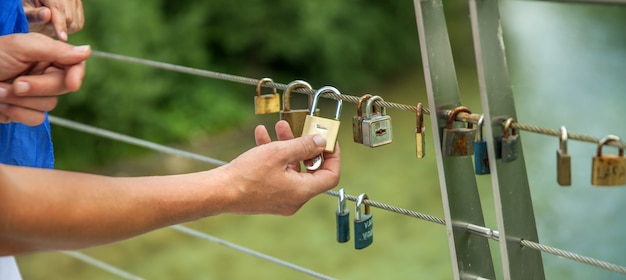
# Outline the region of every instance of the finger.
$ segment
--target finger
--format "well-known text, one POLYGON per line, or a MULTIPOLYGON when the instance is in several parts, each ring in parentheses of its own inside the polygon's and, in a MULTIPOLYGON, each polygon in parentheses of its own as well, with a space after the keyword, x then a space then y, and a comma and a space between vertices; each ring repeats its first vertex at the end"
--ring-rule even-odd
POLYGON ((85 74, 86 68, 86 61, 82 61, 81 63, 71 66, 67 69, 65 83, 66 88, 69 92, 73 92, 79 90, 83 80, 85 74))
POLYGON ((267 130, 265 126, 261 125, 258 125, 255 129, 255 138, 256 144, 257 146, 267 144, 271 142, 271 139, 267 130))
POLYGON ((275 128, 278 140, 280 141, 293 139, 294 137, 293 133, 289 125, 286 121, 282 120, 276 123, 275 128))
POLYGON ((50 9, 46 7, 41 7, 37 8, 31 7, 27 8, 25 4, 24 7, 24 11, 26 16, 29 23, 40 23, 45 24, 49 23, 51 19, 51 14, 52 16, 50 9))
POLYGON ((284 145, 282 151, 284 151, 288 154, 283 155, 284 159, 287 164, 294 162, 298 162, 307 159, 309 159, 322 153, 324 148, 326 144, 326 140, 323 136, 319 135, 309 135, 289 140, 281 141, 280 144, 284 145))
POLYGON ((51 13, 51 22, 56 34, 57 38, 62 41, 68 41, 67 28, 67 18, 64 4, 60 1, 46 1, 45 5, 50 9, 51 13))
POLYGON ((4 103, 0 103, 0 115, 3 115, 7 117, 9 121, 18 122, 25 124, 29 126, 35 126, 40 124, 44 122, 45 117, 45 113, 40 111, 32 110, 23 107, 11 105, 4 103))
POLYGON ((44 112, 53 110, 56 107, 58 100, 56 96, 38 97, 18 97, 14 95, 8 95, 7 97, 0 99, 0 103, 1 102, 12 105, 21 107, 32 110, 44 112))
POLYGON ((21 76, 14 80, 13 85, 13 91, 16 96, 54 96, 66 93, 68 92, 68 87, 66 84, 66 73, 59 69, 49 70, 40 75, 33 75, 21 76))
POLYGON ((82 29, 84 25, 84 13, 82 1, 78 0, 76 0, 74 5, 71 5, 71 10, 72 8, 71 15, 71 22, 68 23, 68 32, 69 34, 82 30, 82 29))
POLYGON ((91 49, 89 45, 75 46, 55 40, 49 37, 36 33, 28 33, 26 34, 16 34, 11 38, 16 41, 15 45, 20 47, 15 52, 15 57, 26 63, 39 62, 50 62, 65 65, 73 65, 81 62, 87 59, 91 53, 91 49))

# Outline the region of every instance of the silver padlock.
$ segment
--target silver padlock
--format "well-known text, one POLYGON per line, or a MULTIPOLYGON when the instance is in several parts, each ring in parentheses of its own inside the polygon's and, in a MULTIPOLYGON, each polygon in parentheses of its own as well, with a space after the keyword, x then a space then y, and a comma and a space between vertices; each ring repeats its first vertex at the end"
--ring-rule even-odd
MULTIPOLYGON (((334 119, 330 119, 316 116, 314 114, 317 108, 319 97, 325 93, 330 92, 340 95, 342 94, 335 88, 331 86, 324 86, 316 91, 313 97, 313 102, 310 109, 310 113, 306 117, 303 129, 302 136, 319 134, 325 138, 327 142, 324 151, 333 153, 336 145, 339 130, 340 122, 339 120, 342 108, 342 100, 339 98, 337 105, 334 119)), ((314 158, 305 161, 305 168, 308 170, 317 170, 321 165, 323 161, 323 153, 314 158)))
POLYGON ((365 117, 362 121, 363 144, 372 148, 388 144, 392 142, 392 134, 391 117, 386 114, 386 108, 381 106, 380 114, 373 114, 372 112, 375 106, 375 101, 385 101, 379 96, 373 96, 367 100, 365 117))
POLYGON ((504 133, 502 137, 501 147, 502 151, 501 153, 502 157, 502 162, 511 162, 517 159, 519 155, 519 136, 516 129, 510 127, 515 120, 512 118, 510 118, 505 121, 504 128, 504 133))
POLYGON ((471 114, 471 111, 466 107, 460 106, 455 108, 448 114, 447 125, 443 130, 443 137, 442 152, 444 156, 471 156, 474 152, 474 140, 476 131, 472 123, 468 122, 466 128, 453 128, 453 123, 455 120, 457 114, 463 112, 471 114))

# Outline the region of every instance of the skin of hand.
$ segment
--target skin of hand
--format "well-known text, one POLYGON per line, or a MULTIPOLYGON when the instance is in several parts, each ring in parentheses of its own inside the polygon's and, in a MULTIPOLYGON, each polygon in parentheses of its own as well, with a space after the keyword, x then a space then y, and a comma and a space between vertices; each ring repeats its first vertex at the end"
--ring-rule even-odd
POLYGON ((57 95, 78 90, 81 86, 85 71, 85 63, 91 52, 90 46, 74 46, 37 33, 28 33, 26 34, 15 34, 0 36, 0 123, 19 122, 29 125, 37 125, 43 122, 45 115, 43 113, 52 109, 57 105, 57 95))
POLYGON ((326 142, 322 136, 306 136, 293 139, 287 123, 281 120, 276 126, 279 141, 271 141, 265 127, 257 127, 254 134, 259 145, 242 154, 230 163, 208 171, 176 175, 137 177, 110 177, 83 173, 5 165, 0 164, 0 255, 9 255, 48 250, 71 250, 85 248, 121 240, 167 226, 225 213, 292 215, 312 197, 336 186, 339 182, 340 162, 339 148, 332 154, 325 153, 325 160, 320 169, 312 172, 300 173, 296 167, 300 161, 314 157, 323 151, 326 142))
POLYGON ((29 23, 29 28, 31 32, 38 32, 50 36, 54 36, 63 41, 68 41, 68 34, 80 31, 84 25, 84 14, 83 5, 81 0, 23 0, 24 11, 29 23))

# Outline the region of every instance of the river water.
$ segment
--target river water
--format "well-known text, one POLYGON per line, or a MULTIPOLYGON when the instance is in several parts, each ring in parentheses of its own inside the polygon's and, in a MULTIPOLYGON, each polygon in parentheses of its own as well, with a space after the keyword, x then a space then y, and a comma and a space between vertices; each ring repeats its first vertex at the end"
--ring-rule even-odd
MULTIPOLYGON (((626 6, 612 6, 521 1, 503 1, 501 8, 506 43, 519 122, 556 129, 563 125, 572 133, 581 133, 600 138, 612 133, 626 140, 626 127, 622 113, 626 107, 626 20, 626 6)), ((540 242, 591 257, 626 266, 626 239, 626 187, 595 187, 591 185, 591 171, 592 157, 597 153, 597 145, 585 142, 568 141, 568 149, 572 159, 572 187, 560 187, 556 181, 556 151, 558 147, 558 139, 554 137, 522 132, 526 162, 536 216, 540 242)), ((547 279, 626 279, 626 276, 545 254, 544 259, 547 279)), ((616 154, 618 149, 607 146, 602 152, 616 154)))

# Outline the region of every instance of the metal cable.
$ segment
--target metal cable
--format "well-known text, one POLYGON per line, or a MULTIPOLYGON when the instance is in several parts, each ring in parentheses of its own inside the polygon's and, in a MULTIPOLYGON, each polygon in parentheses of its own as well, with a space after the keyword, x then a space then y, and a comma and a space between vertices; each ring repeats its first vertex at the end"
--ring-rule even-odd
POLYGON ((583 263, 591 265, 608 270, 624 274, 626 274, 626 267, 624 267, 581 255, 563 250, 545 245, 531 241, 522 239, 520 242, 523 246, 543 252, 559 256, 583 263))
POLYGON ((189 235, 201 238, 220 245, 260 258, 269 261, 311 276, 320 279, 335 279, 333 278, 316 272, 284 261, 259 252, 254 251, 250 249, 234 244, 201 232, 184 226, 179 225, 175 225, 170 227, 172 228, 189 235))
POLYGON ((143 278, 137 276, 122 270, 114 266, 108 264, 76 251, 59 251, 62 253, 68 255, 84 262, 92 265, 102 269, 125 279, 134 280, 143 280, 143 278))
MULTIPOLYGON (((514 121, 511 125, 512 128, 518 129, 535 133, 560 137, 561 133, 559 130, 544 128, 536 126, 526 124, 522 124, 514 121)), ((602 139, 582 134, 571 133, 567 133, 569 139, 577 140, 597 144, 602 139)), ((620 140, 621 141, 614 141, 606 143, 606 145, 612 146, 620 148, 626 148, 626 143, 620 140)))
MULTIPOLYGON (((363 201, 364 204, 389 211, 408 216, 420 219, 439 224, 445 225, 445 220, 437 217, 417 212, 401 208, 386 204, 371 200, 368 199, 363 201)), ((325 192, 327 194, 332 196, 339 197, 339 193, 335 191, 330 190, 325 192)), ((351 195, 345 194, 345 198, 353 201, 357 201, 357 197, 351 195)))

